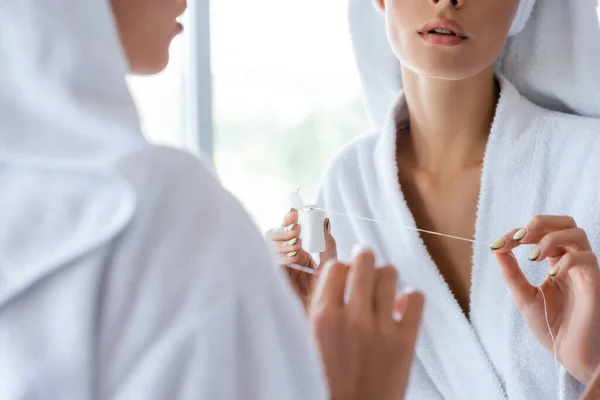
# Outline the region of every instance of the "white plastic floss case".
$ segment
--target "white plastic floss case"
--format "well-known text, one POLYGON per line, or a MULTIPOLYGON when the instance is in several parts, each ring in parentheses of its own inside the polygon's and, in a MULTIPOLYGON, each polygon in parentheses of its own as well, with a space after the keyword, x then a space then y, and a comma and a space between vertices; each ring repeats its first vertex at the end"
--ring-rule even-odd
POLYGON ((310 253, 320 253, 326 250, 325 236, 324 229, 325 211, 315 206, 309 205, 299 211, 299 222, 301 229, 300 237, 303 249, 310 253))
POLYGON ((320 253, 326 250, 324 225, 325 215, 325 211, 313 205, 304 206, 303 202, 299 193, 299 186, 291 192, 289 198, 292 206, 298 210, 299 214, 299 224, 301 228, 300 238, 302 241, 302 248, 309 253, 320 253))

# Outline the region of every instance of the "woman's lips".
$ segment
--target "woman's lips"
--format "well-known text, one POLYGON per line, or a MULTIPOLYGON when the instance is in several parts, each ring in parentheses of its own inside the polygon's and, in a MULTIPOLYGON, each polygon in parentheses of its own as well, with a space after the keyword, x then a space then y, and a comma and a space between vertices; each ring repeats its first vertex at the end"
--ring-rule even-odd
POLYGON ((436 18, 436 19, 431 20, 424 25, 419 32, 419 34, 425 42, 434 45, 455 46, 460 44, 467 40, 467 35, 459 24, 453 20, 436 18))

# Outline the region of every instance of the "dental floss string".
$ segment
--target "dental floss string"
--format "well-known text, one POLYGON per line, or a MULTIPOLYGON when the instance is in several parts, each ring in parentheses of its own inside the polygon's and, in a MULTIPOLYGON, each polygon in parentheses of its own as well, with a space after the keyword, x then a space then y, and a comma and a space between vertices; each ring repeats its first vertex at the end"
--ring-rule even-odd
POLYGON ((295 270, 309 274, 317 276, 320 275, 320 274, 318 270, 306 267, 296 264, 285 264, 286 267, 295 270))
MULTIPOLYGON (((438 236, 446 237, 449 238, 483 245, 490 246, 490 244, 484 242, 456 236, 426 230, 407 226, 400 226, 406 229, 438 236)), ((348 217, 366 221, 384 224, 385 222, 367 218, 355 216, 347 214, 329 211, 327 211, 329 214, 348 217)))
MULTIPOLYGON (((556 343, 555 338, 550 325, 547 308, 547 303, 545 295, 540 284, 537 288, 541 293, 543 301, 545 318, 547 329, 550 335, 552 343, 555 365, 557 370, 559 369, 557 356, 556 343)), ((481 245, 490 246, 488 243, 471 239, 441 233, 407 226, 399 226, 406 229, 428 234, 459 240, 481 245)), ((332 215, 344 216, 350 218, 381 224, 386 224, 386 222, 368 218, 343 213, 335 212, 327 210, 326 212, 332 215)), ((287 264, 286 267, 299 271, 313 275, 320 275, 317 270, 305 267, 295 264, 287 264)), ((508 253, 515 258, 516 258, 512 253, 508 253)))
POLYGON ((552 331, 550 326, 548 314, 547 309, 547 304, 545 295, 540 285, 538 288, 542 296, 543 300, 545 317, 547 328, 551 338, 552 342, 554 359, 555 367, 558 371, 559 368, 557 356, 556 344, 553 332, 552 331))

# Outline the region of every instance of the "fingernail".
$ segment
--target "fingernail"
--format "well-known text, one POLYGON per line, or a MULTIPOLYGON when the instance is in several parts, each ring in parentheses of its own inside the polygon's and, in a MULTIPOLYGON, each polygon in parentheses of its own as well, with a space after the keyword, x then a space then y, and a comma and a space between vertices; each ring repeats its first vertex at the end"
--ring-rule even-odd
POLYGON ((500 238, 502 239, 499 239, 491 245, 491 250, 494 251, 495 251, 503 247, 505 244, 504 238, 500 238))
POLYGON ((559 269, 559 265, 557 263, 551 270, 550 268, 549 275, 553 277, 554 276, 558 273, 559 269))
POLYGON ((293 252, 291 252, 287 254, 287 256, 293 258, 291 257, 295 257, 297 256, 299 252, 297 251, 293 252))
POLYGON ((403 288, 402 288, 400 292, 399 293, 400 296, 412 293, 415 291, 411 286, 407 286, 403 288))
POLYGON ((369 250, 368 248, 359 243, 357 243, 353 248, 351 252, 351 256, 352 258, 356 257, 359 253, 362 253, 369 250))
POLYGON ((291 240, 287 243, 291 246, 295 246, 298 242, 298 240, 300 239, 296 238, 291 240))
POLYGON ((526 236, 527 232, 525 228, 521 228, 513 237, 513 240, 518 241, 520 241, 526 236))
POLYGON ((294 210, 295 212, 295 208, 293 207, 288 211, 288 215, 292 213, 294 210))
POLYGON ((329 218, 327 218, 326 221, 326 228, 327 232, 331 233, 331 224, 329 218))
POLYGON ((287 231, 290 232, 294 231, 295 227, 296 227, 296 223, 293 223, 287 227, 287 231))
POLYGON ((540 248, 536 248, 528 257, 530 261, 536 261, 539 257, 541 254, 541 250, 540 248))
POLYGON ((338 261, 335 259, 331 259, 327 261, 322 268, 323 273, 324 275, 325 271, 329 270, 333 265, 337 264, 338 261))

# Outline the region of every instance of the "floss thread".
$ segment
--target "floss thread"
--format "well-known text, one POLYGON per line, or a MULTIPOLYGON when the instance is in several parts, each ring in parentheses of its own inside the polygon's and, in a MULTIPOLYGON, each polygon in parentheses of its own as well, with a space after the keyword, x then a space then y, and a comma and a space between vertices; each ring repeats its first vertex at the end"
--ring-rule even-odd
MULTIPOLYGON (((557 371, 558 369, 558 362, 555 338, 550 325, 549 320, 546 297, 540 284, 537 288, 540 292, 542 296, 543 302, 546 326, 552 342, 553 354, 557 371)), ((490 246, 488 243, 471 239, 422 229, 406 226, 399 226, 402 228, 415 231, 422 233, 444 237, 468 242, 481 245, 490 246)), ((385 222, 369 218, 326 210, 321 210, 332 215, 344 216, 350 218, 381 224, 385 224, 385 222)), ((319 275, 319 271, 295 264, 287 264, 285 267, 313 275, 319 275)), ((511 255, 516 258, 512 253, 511 255)))

